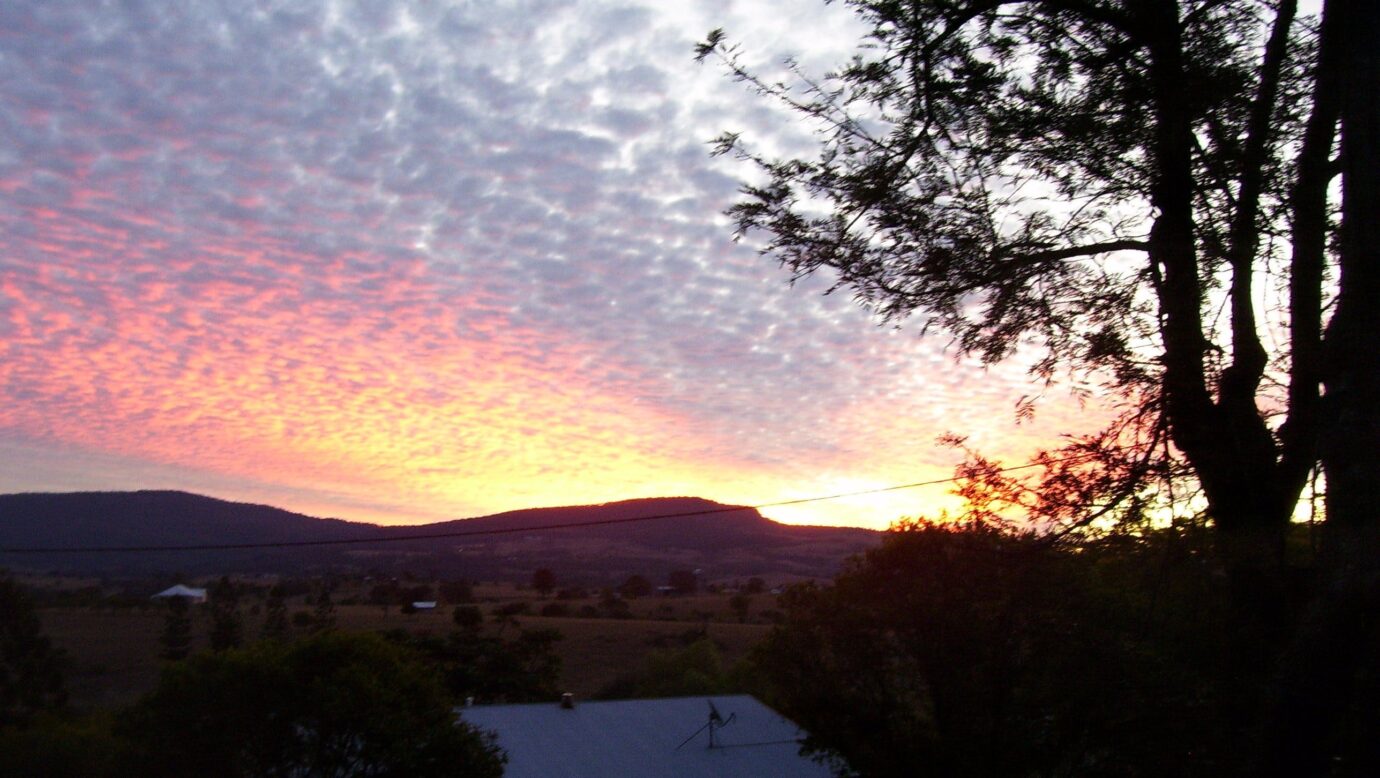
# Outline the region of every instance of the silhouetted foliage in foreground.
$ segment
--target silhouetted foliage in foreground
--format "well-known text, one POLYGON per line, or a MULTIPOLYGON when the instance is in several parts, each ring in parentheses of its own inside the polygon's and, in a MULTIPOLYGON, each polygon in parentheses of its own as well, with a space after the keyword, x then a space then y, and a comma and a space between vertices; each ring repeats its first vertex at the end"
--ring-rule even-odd
POLYGON ((39 713, 59 708, 65 704, 66 698, 61 671, 61 655, 42 632, 41 626, 30 599, 17 583, 6 575, 0 575, 0 731, 11 726, 22 725, 39 713))
POLYGON ((746 685, 737 667, 726 670, 719 649, 707 635, 699 632, 697 637, 679 649, 654 650, 648 654, 638 666, 622 674, 604 686, 595 696, 600 699, 651 698, 734 693, 746 685))
MULTIPOLYGON (((1240 749, 1259 739, 1261 703, 1276 692, 1276 675, 1236 659, 1233 648, 1252 641, 1273 654, 1285 649, 1283 634, 1228 635, 1227 600, 1217 580, 1221 575, 1201 528, 1183 527, 1057 546, 1046 540, 992 529, 910 524, 891 532, 881 547, 858 558, 830 586, 797 585, 781 597, 786 619, 756 651, 753 663, 765 698, 812 733, 811 746, 824 755, 841 755, 863 775, 1216 775, 1248 772, 1252 759, 1240 749)), ((1374 732, 1375 712, 1356 709, 1341 729, 1327 734, 1336 775, 1359 775, 1376 766, 1374 748, 1361 733, 1374 732)), ((1354 682, 1375 687, 1375 661, 1354 682)), ((1358 638, 1375 646, 1375 627, 1358 638)))
POLYGON ((454 630, 445 636, 421 635, 395 629, 384 634, 389 641, 414 651, 439 673, 445 690, 454 701, 471 699, 481 703, 546 701, 558 697, 561 662, 554 645, 563 638, 561 633, 553 629, 518 630, 512 637, 505 637, 503 626, 495 634, 484 634, 477 623, 454 630))
POLYGON ((157 689, 134 706, 116 725, 116 732, 130 745, 129 764, 141 775, 255 776, 294 775, 498 776, 502 771, 502 755, 490 738, 455 720, 451 706, 436 676, 409 652, 377 636, 325 633, 289 645, 271 640, 215 654, 199 654, 167 668, 157 689))

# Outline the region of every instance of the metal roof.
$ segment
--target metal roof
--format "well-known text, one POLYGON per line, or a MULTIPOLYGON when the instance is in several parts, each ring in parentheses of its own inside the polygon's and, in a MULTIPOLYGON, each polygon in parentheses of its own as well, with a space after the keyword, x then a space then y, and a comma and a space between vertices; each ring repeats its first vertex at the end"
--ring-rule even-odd
POLYGON ((188 587, 182 584, 178 584, 154 595, 150 598, 161 598, 182 597, 199 600, 206 600, 208 591, 204 588, 194 588, 188 587))
POLYGON ((456 712, 467 722, 497 734, 499 746, 508 751, 509 761, 504 775, 512 778, 643 776, 705 776, 757 778, 827 778, 831 770, 799 754, 799 742, 807 733, 748 694, 616 701, 578 702, 569 710, 556 703, 459 707, 456 712), (711 710, 717 710, 722 723, 709 727, 711 710), (711 728, 715 747, 709 747, 711 728))

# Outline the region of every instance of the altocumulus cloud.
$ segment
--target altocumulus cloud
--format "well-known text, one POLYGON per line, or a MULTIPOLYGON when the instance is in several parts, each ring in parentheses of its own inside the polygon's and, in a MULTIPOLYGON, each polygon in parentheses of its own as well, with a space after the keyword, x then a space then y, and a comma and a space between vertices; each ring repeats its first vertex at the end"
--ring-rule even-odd
MULTIPOLYGON (((738 185, 730 161, 708 159, 706 140, 723 129, 749 129, 784 149, 810 142, 807 134, 690 56, 695 37, 722 24, 760 47, 767 64, 789 54, 821 69, 845 56, 854 31, 846 9, 812 3, 717 3, 672 12, 663 5, 538 0, 504 3, 290 2, 5 2, 0 12, 0 227, 0 455, 12 461, 0 489, 182 487, 358 518, 420 520, 543 504, 686 493, 747 502, 944 475, 954 456, 933 450, 934 435, 952 429, 1017 456, 1072 423, 1076 412, 1055 401, 1037 425, 1010 432, 1011 404, 1027 382, 1017 367, 983 372, 943 354, 943 344, 880 328, 842 296, 822 297, 820 281, 790 289, 772 263, 733 243, 722 213, 738 185)), ((787 518, 878 523, 927 506, 915 496, 787 518)))

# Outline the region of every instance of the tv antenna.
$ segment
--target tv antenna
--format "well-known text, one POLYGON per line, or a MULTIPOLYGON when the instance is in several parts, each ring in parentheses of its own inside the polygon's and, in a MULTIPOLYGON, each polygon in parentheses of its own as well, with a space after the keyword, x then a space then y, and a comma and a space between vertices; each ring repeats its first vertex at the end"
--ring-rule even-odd
POLYGON ((715 740, 715 729, 721 729, 732 723, 736 718, 736 712, 731 714, 725 719, 720 713, 712 701, 713 700, 706 699, 709 709, 708 721, 678 745, 675 750, 678 750, 707 729, 709 734, 709 750, 717 747, 715 740))

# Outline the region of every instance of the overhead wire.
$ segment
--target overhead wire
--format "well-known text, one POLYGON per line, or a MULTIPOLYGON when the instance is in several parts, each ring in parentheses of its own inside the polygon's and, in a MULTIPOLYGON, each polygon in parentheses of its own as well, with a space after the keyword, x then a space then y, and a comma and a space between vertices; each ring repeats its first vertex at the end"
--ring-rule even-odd
MULTIPOLYGON (((572 521, 532 526, 471 529, 405 535, 290 541, 164 545, 60 547, 0 547, 0 554, 134 553, 251 550, 391 543, 527 533, 598 526, 605 526, 759 510, 878 494, 957 482, 964 479, 962 475, 945 478, 742 506, 724 506, 706 509, 653 514, 640 516, 572 521)), ((991 472, 1004 473, 1091 458, 1094 454, 1084 453, 1063 458, 999 468, 991 472)))

